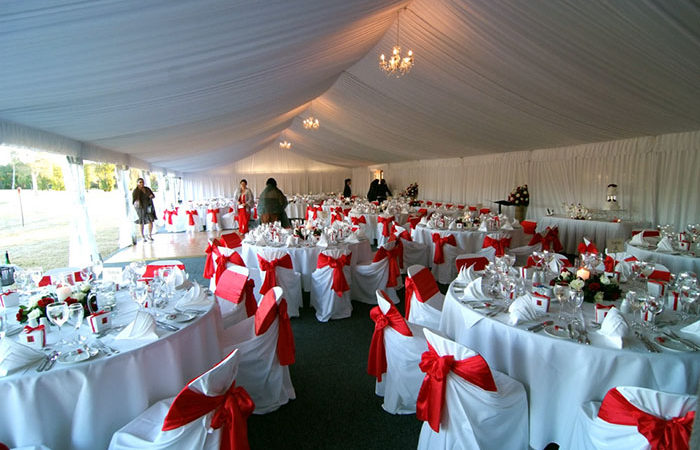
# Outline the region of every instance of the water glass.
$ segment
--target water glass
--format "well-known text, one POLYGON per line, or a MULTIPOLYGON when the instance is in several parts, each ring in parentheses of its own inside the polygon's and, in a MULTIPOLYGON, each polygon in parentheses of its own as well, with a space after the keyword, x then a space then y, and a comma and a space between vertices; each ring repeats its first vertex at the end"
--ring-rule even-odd
POLYGON ((571 289, 568 283, 561 282, 554 285, 553 292, 560 304, 560 312, 559 310, 558 320, 562 322, 565 321, 564 313, 565 305, 571 293, 571 289))
POLYGON ((62 339, 62 327, 67 321, 69 316, 69 312, 68 305, 64 302, 55 302, 46 306, 46 313, 47 317, 51 323, 55 324, 59 329, 58 342, 61 344, 65 343, 62 339))
POLYGON ((76 335, 72 341, 76 344, 80 344, 83 339, 79 331, 84 319, 84 311, 83 306, 79 303, 74 303, 68 306, 68 322, 73 325, 76 335))

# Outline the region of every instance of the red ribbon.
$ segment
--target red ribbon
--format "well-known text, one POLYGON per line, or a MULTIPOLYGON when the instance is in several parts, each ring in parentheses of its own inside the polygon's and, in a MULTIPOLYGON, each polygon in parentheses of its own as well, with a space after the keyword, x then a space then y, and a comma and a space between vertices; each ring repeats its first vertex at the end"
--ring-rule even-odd
POLYGON ((377 219, 378 223, 382 224, 383 225, 382 234, 383 236, 388 238, 390 236, 391 232, 391 227, 393 223, 394 218, 392 217, 384 217, 378 216, 377 219))
POLYGON ((455 360, 453 355, 440 356, 429 343, 427 351, 423 353, 419 366, 422 372, 426 373, 418 395, 416 407, 416 416, 418 420, 426 421, 435 432, 439 432, 442 409, 444 402, 446 384, 448 373, 452 372, 469 382, 487 391, 496 392, 497 388, 489 366, 480 354, 463 360, 455 360))
POLYGON ((543 234, 534 233, 534 234, 528 245, 534 245, 541 242, 542 244, 542 250, 553 251, 558 253, 563 250, 563 246, 559 238, 559 231, 557 227, 551 228, 548 226, 543 234))
POLYGON ((350 254, 343 255, 337 258, 333 258, 325 254, 321 253, 318 258, 317 264, 317 268, 321 268, 329 266, 333 269, 333 278, 332 289, 338 297, 342 297, 343 293, 350 289, 343 271, 344 266, 350 264, 351 256, 350 254))
POLYGON ((596 245, 592 242, 591 242, 587 245, 586 246, 585 242, 581 242, 578 246, 578 250, 579 254, 590 253, 592 253, 597 254, 598 252, 596 245))
POLYGON ((465 207, 465 205, 461 205, 461 204, 457 206, 459 208, 457 209, 463 210, 465 207))
POLYGON ((336 212, 331 215, 331 224, 337 221, 341 221, 342 222, 344 218, 342 214, 342 212, 336 212))
POLYGON ((168 225, 173 225, 172 215, 178 215, 177 211, 175 210, 166 210, 164 211, 163 220, 167 221, 168 225))
POLYGON ((447 244, 454 246, 457 246, 455 237, 451 234, 445 237, 441 237, 439 233, 433 233, 432 238, 435 248, 433 260, 434 264, 443 264, 445 261, 443 249, 444 245, 447 244))
POLYGON ((255 316, 255 334, 258 336, 266 332, 277 316, 279 327, 277 343, 277 354, 280 364, 284 366, 290 365, 295 362, 295 344, 289 316, 287 310, 287 302, 283 298, 278 305, 275 299, 274 291, 269 291, 261 301, 255 316))
POLYGON ((227 234, 222 234, 220 237, 220 241, 219 246, 221 246, 233 249, 241 246, 241 239, 239 235, 234 232, 227 234))
POLYGON ((653 450, 662 450, 669 449, 680 450, 689 448, 689 441, 696 412, 690 410, 684 417, 677 417, 667 420, 653 415, 641 410, 628 401, 616 388, 611 388, 604 398, 598 413, 598 417, 607 422, 621 425, 636 426, 638 430, 647 440, 653 450))
POLYGON ((279 267, 294 269, 290 255, 287 254, 282 257, 271 261, 267 261, 259 255, 257 255, 260 270, 265 272, 265 278, 260 290, 260 294, 266 294, 269 290, 277 285, 276 272, 276 268, 279 267))
POLYGON ((211 222, 214 224, 218 224, 218 217, 219 209, 217 208, 213 208, 215 209, 208 209, 207 212, 208 213, 212 215, 211 222))
POLYGON ((195 224, 194 216, 198 216, 198 212, 195 210, 190 210, 186 211, 186 213, 188 216, 188 223, 190 226, 194 226, 195 224))
POLYGON ((428 210, 425 208, 420 208, 418 211, 419 217, 422 217, 428 215, 428 210))
POLYGON ((426 204, 428 206, 432 206, 433 204, 433 202, 431 201, 427 201, 426 204))
POLYGON ((434 277, 428 268, 423 268, 412 277, 407 277, 405 283, 405 317, 408 321, 410 312, 411 299, 414 294, 419 302, 424 303, 438 293, 439 289, 434 277))
POLYGON ((411 229, 415 229, 418 223, 420 223, 421 217, 422 216, 417 216, 419 217, 409 217, 408 219, 411 229))
POLYGON ((398 240, 397 243, 392 250, 388 250, 384 247, 380 247, 375 254, 372 262, 378 262, 388 257, 389 263, 389 273, 386 287, 393 287, 398 286, 397 279, 400 275, 400 270, 399 259, 402 255, 402 251, 403 249, 398 240))
POLYGON ((26 333, 30 333, 34 331, 42 331, 46 328, 45 327, 44 325, 39 325, 35 327, 32 327, 28 325, 27 324, 24 328, 24 330, 26 333))
POLYGON ((364 216, 359 216, 361 217, 351 217, 351 220, 353 225, 366 224, 367 222, 364 216))
POLYGON ((249 450, 247 431, 247 420, 255 408, 255 404, 247 392, 243 387, 235 387, 235 380, 224 395, 211 397, 195 391, 187 386, 179 393, 173 402, 165 418, 162 429, 164 431, 173 430, 189 423, 214 410, 211 422, 211 428, 216 429, 222 428, 220 450, 249 450))
POLYGON ((451 203, 447 203, 446 206, 448 208, 452 208, 454 205, 451 203))
POLYGON ((511 242, 511 238, 506 238, 496 239, 486 236, 483 242, 482 248, 492 247, 496 249, 495 256, 502 256, 505 254, 505 250, 510 247, 511 242))
POLYGON ((479 210, 480 214, 489 214, 491 212, 490 208, 482 208, 479 210))
POLYGON ((471 258, 466 258, 456 259, 456 267, 459 272, 463 267, 467 267, 474 266, 474 270, 479 271, 485 269, 489 262, 488 258, 484 257, 475 257, 471 258))
POLYGON ((440 208, 441 207, 443 203, 441 202, 436 202, 434 203, 437 208, 440 208))
POLYGON ((478 209, 474 206, 470 206, 469 205, 468 210, 472 212, 476 212, 477 210, 478 209))
MULTIPOLYGON (((368 373, 373 376, 380 382, 382 381, 382 375, 387 371, 386 351, 384 343, 384 329, 389 326, 399 333, 405 336, 412 336, 411 330, 397 309, 392 303, 389 310, 386 315, 382 313, 381 309, 377 306, 371 309, 370 313, 370 317, 375 323, 375 327, 370 346, 368 362, 368 373)), ((381 292, 385 299, 391 303, 384 292, 381 292)))
MULTIPOLYGON (((214 260, 212 254, 216 248, 220 243, 215 239, 210 242, 205 250, 206 257, 205 258, 205 265, 203 275, 204 279, 210 279, 215 275, 214 260)), ((218 249, 217 254, 218 256, 218 249)))
POLYGON ((315 220, 318 216, 318 212, 322 211, 322 207, 318 206, 317 207, 311 206, 307 206, 307 217, 308 217, 310 212, 312 216, 311 219, 315 220))
POLYGON ((217 255, 216 263, 215 282, 218 283, 221 276, 225 271, 229 263, 245 267, 245 263, 243 261, 241 257, 238 253, 234 251, 229 256, 225 256, 219 251, 217 246, 213 253, 217 255))

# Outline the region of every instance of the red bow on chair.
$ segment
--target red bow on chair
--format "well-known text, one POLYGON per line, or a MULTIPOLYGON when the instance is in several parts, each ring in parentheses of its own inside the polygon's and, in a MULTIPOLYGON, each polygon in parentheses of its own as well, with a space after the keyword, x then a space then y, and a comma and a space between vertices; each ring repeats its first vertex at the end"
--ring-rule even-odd
MULTIPOLYGON (((384 329, 389 326, 399 333, 405 336, 412 336, 411 331, 404 319, 394 305, 392 304, 386 315, 382 313, 381 309, 377 306, 371 309, 370 313, 370 317, 375 323, 375 327, 370 346, 368 362, 368 373, 373 376, 380 382, 382 381, 382 376, 387 370, 386 352, 384 344, 384 329)), ((387 298, 386 293, 383 297, 387 298)))
POLYGON ((592 242, 589 241, 587 244, 585 239, 584 242, 580 243, 578 246, 578 250, 579 254, 589 253, 593 253, 597 254, 598 252, 596 245, 592 242))
POLYGON ((563 250, 563 246, 560 241, 558 236, 559 234, 558 228, 553 228, 547 227, 543 234, 535 233, 530 241, 528 245, 535 245, 541 242, 542 244, 542 250, 553 251, 558 253, 563 250))
POLYGON ((438 208, 440 208, 441 207, 443 203, 441 202, 435 202, 434 205, 438 208))
POLYGON ((317 218, 317 213, 314 207, 312 206, 307 206, 306 211, 306 217, 311 219, 314 220, 317 218))
POLYGON ((213 252, 217 256, 216 260, 215 283, 218 283, 221 276, 225 271, 228 263, 234 264, 236 265, 245 267, 245 264, 242 259, 240 255, 236 252, 230 253, 232 254, 228 256, 224 256, 216 247, 213 252))
POLYGON ((224 271, 216 286, 216 296, 229 301, 235 304, 240 304, 245 298, 245 305, 247 316, 251 317, 257 312, 257 303, 254 294, 254 281, 241 273, 233 271, 224 271))
POLYGON ((353 225, 366 224, 367 222, 364 216, 359 216, 361 217, 351 217, 351 220, 353 225))
POLYGON ((453 355, 439 356, 432 346, 428 343, 428 351, 423 353, 419 366, 422 372, 426 373, 418 395, 416 407, 416 416, 419 420, 426 421, 435 432, 439 432, 442 409, 444 401, 447 375, 450 371, 461 377, 467 381, 487 391, 496 392, 497 388, 489 367, 481 355, 476 355, 463 360, 455 360, 453 355))
POLYGON ((210 279, 214 276, 215 272, 214 263, 212 254, 214 250, 218 245, 218 241, 215 239, 210 242, 205 250, 206 257, 205 258, 205 265, 203 275, 204 279, 210 279))
POLYGON ((447 208, 451 208, 455 205, 451 203, 447 203, 446 206, 447 208))
POLYGON ((499 239, 495 239, 488 236, 485 236, 483 243, 482 248, 492 247, 496 249, 495 256, 502 256, 505 254, 505 250, 510 247, 511 242, 511 238, 507 237, 499 239))
POLYGON ((695 415, 695 411, 689 411, 684 417, 677 417, 667 420, 653 415, 641 410, 629 402, 616 388, 612 388, 605 396, 598 413, 598 417, 607 422, 621 425, 636 426, 638 430, 647 440, 653 450, 672 449, 688 449, 690 436, 695 415))
POLYGON ((186 386, 177 396, 173 402, 165 418, 162 429, 164 431, 173 430, 189 423, 214 410, 211 422, 211 428, 216 429, 222 428, 220 450, 245 450, 249 449, 247 433, 247 420, 255 408, 255 404, 245 389, 241 387, 236 387, 234 382, 224 395, 211 397, 193 390, 186 386))
POLYGON ((195 224, 194 216, 198 216, 198 212, 195 210, 190 210, 186 211, 186 213, 188 216, 188 223, 190 226, 194 226, 195 224))
POLYGON ((428 215, 428 210, 425 208, 420 208, 418 211, 419 218, 420 217, 422 217, 428 215))
POLYGON ((436 264, 442 264, 445 262, 443 248, 443 247, 446 244, 457 246, 455 236, 451 234, 445 237, 441 237, 439 233, 433 233, 432 238, 435 248, 433 262, 436 264))
POLYGON ((214 224, 218 224, 218 218, 219 208, 215 208, 213 209, 208 209, 207 212, 208 213, 212 215, 211 220, 212 223, 214 224))
POLYGON ((399 239, 403 239, 407 241, 411 241, 412 243, 412 238, 410 233, 409 232, 409 231, 404 229, 404 230, 397 234, 395 233, 399 230, 395 230, 394 233, 394 235, 399 239))
POLYGON ((415 229, 418 223, 420 223, 421 217, 419 216, 417 217, 409 217, 408 220, 411 229, 415 229))
POLYGON ((433 204, 433 202, 431 201, 427 201, 426 204, 428 206, 432 206, 433 204))
POLYGON ((342 222, 344 218, 342 214, 343 213, 341 213, 336 212, 331 215, 331 224, 337 221, 341 221, 342 222))
POLYGON ((166 210, 164 211, 163 220, 167 221, 168 225, 173 225, 173 221, 172 216, 178 214, 176 210, 166 210))
POLYGON ((412 277, 407 277, 405 283, 405 317, 408 321, 410 311, 411 299, 414 294, 419 302, 424 303, 438 293, 439 289, 434 277, 428 268, 424 268, 412 277))
POLYGON ((325 254, 321 253, 318 258, 317 264, 317 268, 321 268, 329 266, 333 269, 333 275, 332 290, 336 293, 338 297, 342 297, 343 293, 350 289, 343 271, 344 266, 350 264, 351 255, 349 254, 343 255, 338 258, 333 258, 325 254))
POLYGON ((392 217, 384 217, 378 216, 377 219, 378 223, 382 224, 383 225, 382 234, 383 236, 388 238, 390 236, 391 232, 391 227, 393 223, 394 218, 392 217))
POLYGON ((265 272, 265 278, 260 290, 260 293, 264 295, 266 293, 273 287, 277 285, 276 272, 276 268, 279 267, 293 269, 292 259, 288 253, 282 257, 271 261, 267 261, 259 255, 257 255, 260 270, 265 272))
POLYGON ((277 316, 279 324, 277 346, 277 354, 280 364, 284 366, 293 364, 295 361, 295 344, 289 316, 287 310, 287 302, 283 298, 277 305, 275 298, 274 291, 270 290, 261 301, 255 316, 255 334, 258 336, 266 332, 277 316))
POLYGON ((400 264, 403 264, 402 258, 403 248, 400 241, 396 241, 394 248, 388 251, 385 247, 380 247, 375 254, 372 262, 377 262, 387 258, 389 262, 389 272, 386 287, 395 287, 398 285, 397 278, 400 277, 400 264), (401 257, 401 263, 398 262, 401 257))

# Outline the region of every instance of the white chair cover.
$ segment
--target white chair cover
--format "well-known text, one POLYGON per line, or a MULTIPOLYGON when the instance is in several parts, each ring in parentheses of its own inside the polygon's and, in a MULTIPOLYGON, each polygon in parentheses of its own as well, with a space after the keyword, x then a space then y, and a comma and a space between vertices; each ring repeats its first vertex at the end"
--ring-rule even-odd
MULTIPOLYGON (((289 373, 289 366, 281 366, 277 353, 277 344, 279 329, 279 320, 275 319, 267 331, 260 335, 255 335, 255 316, 252 316, 222 331, 220 340, 224 353, 236 348, 239 350, 239 368, 237 378, 237 384, 245 388, 255 403, 255 414, 263 414, 274 411, 296 397, 289 373)), ((278 305, 283 296, 283 289, 276 286, 272 290, 278 305)))
MULTIPOLYGON (((407 323, 413 336, 404 336, 389 326, 384 329, 384 343, 386 352, 387 370, 383 377, 381 382, 376 382, 375 393, 385 398, 381 408, 392 414, 411 414, 415 413, 418 394, 424 375, 418 366, 423 352, 427 350, 427 344, 423 334, 423 326, 407 323)), ((392 305, 390 300, 385 298, 379 289, 376 293, 378 306, 385 315, 392 305)))
POLYGON ((407 240, 399 237, 403 232, 408 230, 404 227, 396 226, 394 234, 401 240, 403 247, 403 257, 404 269, 412 265, 416 265, 417 264, 425 266, 429 266, 430 246, 426 244, 407 240))
MULTIPOLYGON (((222 256, 230 257, 229 256, 234 253, 238 253, 242 260, 241 251, 242 247, 232 248, 221 246, 215 246, 222 256)), ((218 267, 217 262, 218 256, 213 252, 207 256, 210 260, 215 273, 218 267)), ((210 284, 209 288, 212 292, 216 292, 216 277, 212 276, 210 280, 210 284)), ((232 266, 235 264, 227 263, 227 268, 232 266)), ((210 242, 210 246, 212 242, 210 239, 210 242)))
MULTIPOLYGON (((301 280, 301 274, 291 269, 277 266, 275 271, 277 283, 284 291, 285 298, 288 304, 288 313, 290 317, 299 317, 299 309, 303 306, 301 280)), ((287 254, 284 250, 280 249, 263 248, 258 251, 259 256, 269 261, 281 258, 287 254)), ((264 281, 266 273, 260 269, 260 278, 264 281)), ((256 280, 256 285, 259 289, 262 284, 257 284, 256 280)))
POLYGON ((470 260, 476 258, 485 258, 489 262, 494 262, 495 258, 495 250, 493 247, 490 247, 479 250, 477 253, 465 253, 458 255, 455 259, 455 269, 459 274, 459 270, 457 270, 457 266, 460 264, 460 260, 470 260))
MULTIPOLYGON (((344 292, 340 298, 333 289, 333 274, 335 269, 329 266, 318 268, 312 273, 312 283, 310 295, 310 301, 316 312, 316 319, 321 322, 326 322, 331 319, 343 319, 351 316, 352 310, 350 290, 344 292)), ((350 253, 339 249, 327 249, 320 253, 335 259, 350 253)), ((351 267, 348 263, 342 270, 349 285, 351 281, 351 267)))
POLYGON ((537 243, 537 244, 511 248, 506 251, 507 254, 515 256, 515 266, 525 266, 527 262, 528 257, 532 255, 533 252, 538 252, 542 250, 542 243, 537 243))
POLYGON ((412 283, 418 292, 414 290, 410 297, 406 299, 407 303, 406 307, 409 312, 406 319, 411 323, 427 327, 435 330, 439 329, 439 324, 445 296, 438 291, 434 292, 437 288, 436 282, 429 268, 419 265, 413 265, 408 268, 408 278, 406 282, 406 292, 408 293, 408 286, 412 283), (426 301, 421 302, 418 295, 426 301), (410 307, 407 305, 410 301, 410 307))
POLYGON ((209 206, 205 209, 206 217, 205 222, 207 231, 219 231, 222 229, 221 224, 221 215, 228 209, 224 207, 220 207, 214 204, 209 206), (217 216, 218 223, 212 223, 212 213, 209 212, 210 209, 218 209, 219 209, 217 216))
POLYGON ((214 292, 221 311, 222 321, 222 326, 226 328, 248 318, 246 306, 246 293, 244 286, 249 278, 249 269, 245 267, 231 264, 225 269, 235 275, 235 277, 224 277, 222 274, 222 279, 214 292), (233 288, 243 290, 241 294, 240 302, 236 303, 231 299, 227 299, 228 295, 221 296, 224 290, 228 291, 233 288))
POLYGON ((432 264, 432 271, 437 281, 442 284, 448 284, 457 276, 455 261, 458 255, 465 250, 459 247, 448 244, 444 244, 443 247, 444 263, 440 264, 435 264, 433 260, 435 252, 435 246, 433 243, 430 255, 430 260, 432 264))
MULTIPOLYGON (((573 450, 595 449, 606 450, 620 449, 633 450, 646 450, 651 448, 646 438, 638 431, 636 426, 613 424, 597 417, 601 402, 592 401, 583 404, 577 416, 571 436, 571 441, 566 448, 573 450)), ((666 393, 644 388, 620 386, 616 388, 630 403, 642 410, 655 416, 667 419, 682 416, 697 409, 698 396, 666 393)))
MULTIPOLYGON (((213 411, 200 418, 178 428, 162 432, 163 423, 175 396, 156 403, 112 435, 109 450, 132 449, 170 449, 174 448, 185 449, 218 449, 220 444, 220 430, 209 431, 213 411)), ((234 350, 222 361, 207 372, 190 382, 188 386, 194 390, 209 396, 223 395, 237 378, 240 354, 239 350, 234 350)))
MULTIPOLYGON (((393 287, 387 287, 387 283, 389 279, 389 271, 390 265, 388 257, 379 261, 366 264, 358 264, 352 268, 351 297, 354 300, 369 304, 376 304, 376 289, 383 289, 395 304, 401 302, 395 291, 402 286, 402 280, 400 274, 397 278, 397 284, 393 287)), ((396 241, 389 241, 383 247, 387 250, 391 250, 394 248, 396 241)))
POLYGON ((236 219, 237 213, 235 207, 232 212, 228 212, 230 207, 226 206, 221 209, 219 217, 219 224, 222 229, 230 230, 231 229, 238 229, 238 224, 236 219))
MULTIPOLYGON (((501 373, 491 370, 492 375, 497 388, 496 392, 487 391, 469 382, 452 372, 448 372, 439 434, 432 430, 427 422, 423 423, 417 449, 477 449, 481 448, 506 449, 527 449, 529 440, 528 427, 528 408, 525 390, 522 384, 501 373)), ((440 356, 453 355, 456 360, 461 360, 477 355, 474 351, 425 329, 424 330, 427 341, 440 356)))

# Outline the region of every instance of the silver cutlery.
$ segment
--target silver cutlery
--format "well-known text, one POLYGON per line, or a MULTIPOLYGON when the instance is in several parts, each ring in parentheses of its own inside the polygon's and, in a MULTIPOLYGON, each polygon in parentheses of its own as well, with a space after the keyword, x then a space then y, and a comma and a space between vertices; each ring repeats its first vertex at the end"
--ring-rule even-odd
POLYGON ((43 369, 48 363, 55 352, 51 352, 51 353, 45 356, 40 362, 36 369, 37 372, 39 372, 43 371, 43 369))
MULTIPOLYGON (((567 324, 567 328, 569 336, 570 339, 573 340, 575 339, 575 334, 572 326, 569 322, 569 324, 567 324)), ((579 343, 581 342, 579 339, 579 343)))
POLYGON ((545 328, 547 326, 551 325, 555 322, 554 321, 550 320, 544 322, 528 327, 527 330, 533 332, 538 332, 545 328))
POLYGON ((648 338, 639 332, 635 330, 635 334, 650 352, 659 353, 660 351, 648 338))
POLYGON ((60 352, 55 352, 55 354, 53 355, 48 363, 48 364, 43 370, 43 371, 47 371, 51 369, 54 365, 56 361, 60 355, 60 352))
POLYGON ((178 331, 181 329, 180 328, 170 324, 160 321, 156 321, 157 326, 169 331, 178 331))
POLYGON ((694 351, 700 350, 700 346, 696 344, 688 339, 681 337, 671 330, 668 330, 663 333, 666 337, 681 343, 694 351))
POLYGON ((42 372, 47 371, 51 369, 55 363, 56 359, 61 355, 58 351, 53 351, 44 361, 37 369, 38 372, 42 372))
POLYGON ((6 332, 5 335, 6 336, 8 337, 13 336, 18 334, 22 331, 24 327, 19 327, 15 328, 6 332))

